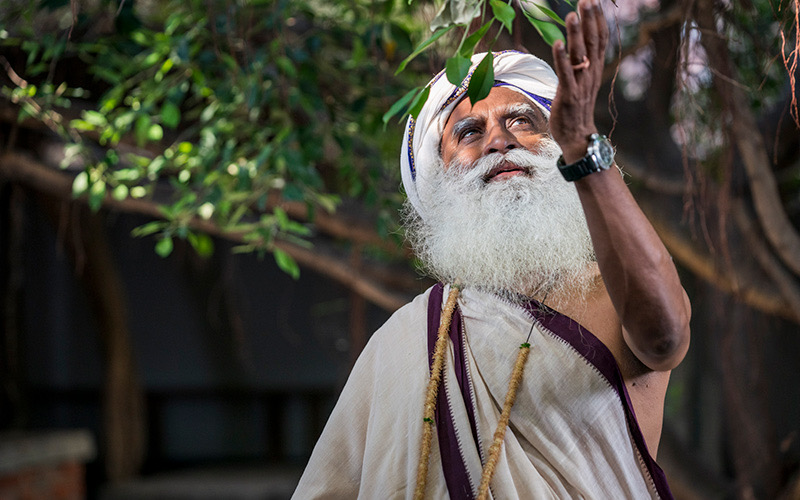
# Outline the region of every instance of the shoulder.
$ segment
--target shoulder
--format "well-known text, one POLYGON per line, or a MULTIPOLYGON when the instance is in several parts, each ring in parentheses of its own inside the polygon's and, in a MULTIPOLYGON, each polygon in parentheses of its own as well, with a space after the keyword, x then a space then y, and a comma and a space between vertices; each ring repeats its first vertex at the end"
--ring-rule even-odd
POLYGON ((417 296, 411 301, 393 313, 389 318, 370 338, 363 353, 378 352, 398 346, 421 345, 424 349, 427 329, 428 302, 433 286, 417 296))
POLYGON ((388 320, 372 335, 357 360, 350 375, 348 385, 354 380, 365 379, 375 381, 403 377, 416 378, 414 374, 418 371, 423 377, 427 375, 427 310, 431 289, 428 289, 392 314, 388 320))

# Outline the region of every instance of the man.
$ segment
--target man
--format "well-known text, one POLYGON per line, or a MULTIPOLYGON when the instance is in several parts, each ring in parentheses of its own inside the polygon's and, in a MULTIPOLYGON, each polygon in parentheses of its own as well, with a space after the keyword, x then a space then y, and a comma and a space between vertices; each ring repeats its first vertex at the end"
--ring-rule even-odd
POLYGON ((442 282, 403 307, 375 334, 356 364, 294 495, 296 499, 331 498, 667 498, 671 496, 663 474, 654 460, 661 431, 664 398, 671 369, 681 361, 688 349, 690 305, 669 255, 627 189, 604 138, 597 136, 593 113, 603 67, 608 28, 597 0, 580 0, 577 14, 567 16, 567 45, 554 43, 555 73, 536 57, 510 52, 494 54, 496 84, 487 98, 472 106, 464 96, 467 82, 456 88, 440 75, 431 82, 430 98, 416 120, 410 119, 401 159, 408 202, 406 218, 410 238, 427 269, 442 282))

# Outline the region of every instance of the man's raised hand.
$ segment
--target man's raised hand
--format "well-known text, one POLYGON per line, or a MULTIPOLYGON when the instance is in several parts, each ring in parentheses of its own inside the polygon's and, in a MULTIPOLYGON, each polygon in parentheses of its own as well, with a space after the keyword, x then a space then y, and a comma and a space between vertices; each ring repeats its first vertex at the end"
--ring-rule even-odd
POLYGON ((585 155, 588 135, 597 132, 593 116, 596 98, 601 83, 608 35, 608 27, 599 0, 580 0, 577 10, 581 16, 573 12, 566 17, 567 33, 567 44, 565 48, 563 41, 556 41, 553 46, 553 54, 555 70, 559 80, 557 92, 551 108, 550 127, 553 138, 561 145, 566 163, 572 163, 585 155))

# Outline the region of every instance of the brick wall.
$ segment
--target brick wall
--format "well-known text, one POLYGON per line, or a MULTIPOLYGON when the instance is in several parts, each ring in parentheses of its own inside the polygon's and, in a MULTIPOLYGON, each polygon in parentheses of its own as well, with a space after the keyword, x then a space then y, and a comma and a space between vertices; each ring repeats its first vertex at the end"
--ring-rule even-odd
POLYGON ((0 475, 0 500, 81 500, 85 498, 85 478, 84 465, 76 461, 66 461, 62 463, 27 467, 0 475))
POLYGON ((60 431, 20 432, 0 434, 0 500, 80 500, 86 498, 85 473, 85 463, 93 459, 96 454, 93 437, 89 432, 81 430, 62 430, 60 431))

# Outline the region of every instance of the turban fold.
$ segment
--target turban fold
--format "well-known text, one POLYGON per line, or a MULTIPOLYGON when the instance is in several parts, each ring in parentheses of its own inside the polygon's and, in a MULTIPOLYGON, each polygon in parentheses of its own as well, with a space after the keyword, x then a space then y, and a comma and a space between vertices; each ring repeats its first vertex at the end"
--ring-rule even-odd
MULTIPOLYGON (((417 186, 427 178, 431 168, 436 164, 436 158, 439 154, 440 141, 449 115, 465 95, 473 72, 486 53, 478 53, 471 58, 472 65, 467 76, 457 88, 448 81, 443 71, 436 75, 428 84, 430 91, 428 99, 416 119, 410 116, 407 122, 401 154, 401 169, 403 185, 408 199, 421 214, 421 205, 417 186)), ((550 104, 556 93, 557 78, 554 72, 545 62, 535 56, 514 51, 495 52, 493 61, 495 86, 506 86, 529 97, 549 118, 550 104)))

